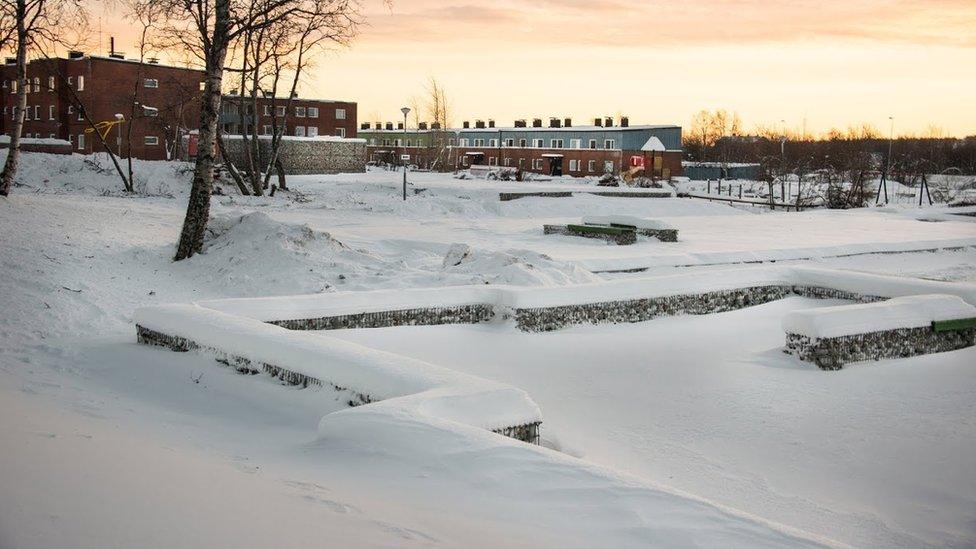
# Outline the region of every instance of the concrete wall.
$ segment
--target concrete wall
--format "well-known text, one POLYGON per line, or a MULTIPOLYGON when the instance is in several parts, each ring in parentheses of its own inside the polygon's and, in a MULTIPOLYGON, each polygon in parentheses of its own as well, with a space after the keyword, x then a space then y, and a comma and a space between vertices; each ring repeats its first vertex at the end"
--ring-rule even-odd
MULTIPOLYGON (((338 173, 358 173, 365 172, 366 156, 366 141, 361 139, 316 138, 300 138, 286 137, 282 140, 279 157, 287 175, 331 174, 338 173)), ((230 157, 239 168, 244 165, 243 140, 233 136, 224 136, 224 143, 230 157)), ((270 150, 271 137, 262 137, 258 140, 262 165, 266 165, 270 150)))

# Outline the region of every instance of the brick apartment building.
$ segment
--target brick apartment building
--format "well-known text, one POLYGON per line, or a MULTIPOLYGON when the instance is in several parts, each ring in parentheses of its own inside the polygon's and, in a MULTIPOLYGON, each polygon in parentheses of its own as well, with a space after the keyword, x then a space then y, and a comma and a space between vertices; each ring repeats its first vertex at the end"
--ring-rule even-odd
POLYGON ((424 126, 404 132, 402 123, 377 124, 370 130, 368 123, 361 126, 359 135, 367 139, 369 159, 375 162, 396 162, 400 154, 411 154, 411 162, 421 165, 430 155, 432 136, 448 134, 450 138, 451 164, 460 169, 476 164, 516 167, 524 171, 550 175, 588 176, 609 173, 617 174, 634 167, 643 167, 647 175, 663 178, 681 174, 681 127, 672 125, 631 126, 625 117, 616 126, 612 118, 595 119, 593 125, 574 127, 571 119, 552 119, 546 127, 540 118, 533 120, 531 125, 520 119, 511 128, 496 127, 493 121, 476 121, 473 126, 466 121, 460 129, 441 130, 424 126))
MULTIPOLYGON (((200 91, 204 75, 202 71, 160 64, 154 60, 143 63, 125 58, 122 54, 114 53, 104 57, 72 52, 65 58, 33 60, 29 63, 27 71, 27 109, 22 137, 33 138, 54 138, 69 141, 74 153, 89 154, 103 150, 95 135, 84 131, 91 127, 85 118, 95 123, 115 120, 120 113, 126 122, 113 127, 104 140, 119 155, 152 160, 176 158, 181 137, 199 124, 200 91), (132 124, 131 148, 126 135, 132 124)), ((4 114, 0 119, 0 132, 10 134, 16 112, 16 64, 9 59, 2 67, 0 98, 4 114)))
MULTIPOLYGON (((329 136, 351 138, 357 138, 357 103, 345 101, 293 98, 290 107, 286 105, 288 99, 266 96, 257 98, 258 115, 256 119, 258 135, 271 135, 275 123, 285 126, 284 135, 303 137, 329 136)), ((252 105, 248 105, 250 98, 233 95, 223 95, 220 118, 221 130, 226 135, 240 135, 242 131, 251 132, 251 125, 255 123, 252 105), (244 117, 248 124, 242 124, 241 107, 242 99, 245 104, 245 112, 244 117)))

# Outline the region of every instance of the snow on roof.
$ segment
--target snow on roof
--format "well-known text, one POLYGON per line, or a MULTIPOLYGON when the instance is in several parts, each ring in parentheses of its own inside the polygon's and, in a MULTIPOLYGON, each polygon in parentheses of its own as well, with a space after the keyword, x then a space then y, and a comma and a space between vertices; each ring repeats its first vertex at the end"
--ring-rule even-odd
POLYGON ((642 151, 653 152, 664 152, 667 150, 663 143, 661 142, 659 138, 655 136, 651 136, 641 149, 642 151))

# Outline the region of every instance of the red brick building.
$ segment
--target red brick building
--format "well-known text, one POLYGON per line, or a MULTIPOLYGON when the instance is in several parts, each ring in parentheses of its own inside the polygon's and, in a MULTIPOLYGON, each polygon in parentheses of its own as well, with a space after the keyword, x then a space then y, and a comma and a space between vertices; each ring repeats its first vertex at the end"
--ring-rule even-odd
MULTIPOLYGON (((259 135, 272 135, 274 124, 285 125, 284 135, 303 137, 329 136, 357 138, 357 103, 346 101, 311 99, 296 97, 291 100, 291 106, 287 105, 287 98, 264 96, 257 98, 257 117, 256 122, 259 135)), ((254 110, 252 105, 248 105, 250 98, 244 96, 246 125, 242 123, 241 108, 242 97, 238 95, 223 95, 220 119, 221 129, 225 135, 239 135, 243 132, 251 133, 251 125, 255 123, 254 110)))
MULTIPOLYGON (((74 153, 89 154, 103 150, 96 136, 86 132, 92 122, 114 121, 121 114, 125 122, 112 128, 104 140, 119 155, 152 160, 161 160, 177 157, 182 135, 199 124, 200 91, 204 75, 202 71, 186 68, 162 65, 153 60, 143 63, 115 54, 105 57, 86 55, 80 52, 71 52, 67 58, 33 60, 29 63, 27 71, 27 109, 22 137, 33 138, 55 138, 70 141, 74 153), (127 136, 131 124, 131 145, 127 136)), ((0 119, 0 132, 10 135, 16 113, 17 94, 16 65, 9 59, 2 67, 0 95, 4 115, 0 119)))

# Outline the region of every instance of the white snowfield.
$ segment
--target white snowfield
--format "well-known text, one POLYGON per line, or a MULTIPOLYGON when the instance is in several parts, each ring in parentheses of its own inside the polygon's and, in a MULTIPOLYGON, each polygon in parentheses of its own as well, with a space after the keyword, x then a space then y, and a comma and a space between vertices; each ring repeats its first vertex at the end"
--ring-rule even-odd
POLYGON ((690 272, 685 274, 620 279, 594 283, 532 288, 498 285, 460 286, 436 288, 414 288, 402 290, 381 290, 260 298, 205 300, 198 302, 200 306, 264 321, 306 319, 362 313, 420 308, 484 304, 496 306, 497 310, 550 307, 695 294, 760 286, 809 286, 855 293, 860 295, 890 298, 926 294, 947 294, 954 295, 971 304, 976 304, 976 284, 945 282, 799 266, 762 266, 756 267, 690 272))
MULTIPOLYGON (((258 363, 267 363, 360 393, 380 402, 371 404, 389 415, 419 415, 494 430, 542 421, 540 410, 524 391, 421 361, 370 349, 364 346, 300 331, 293 331, 245 317, 232 315, 196 305, 170 305, 136 310, 134 317, 135 324, 164 334, 188 339, 198 344, 258 363)), ((345 410, 346 415, 362 413, 361 409, 345 410)), ((322 425, 326 426, 331 415, 323 418, 322 425)))
POLYGON ((820 308, 821 309, 795 311, 784 317, 782 324, 785 332, 816 338, 828 338, 907 328, 929 327, 934 321, 941 321, 976 318, 976 307, 957 296, 936 294, 901 297, 881 302, 820 308))

